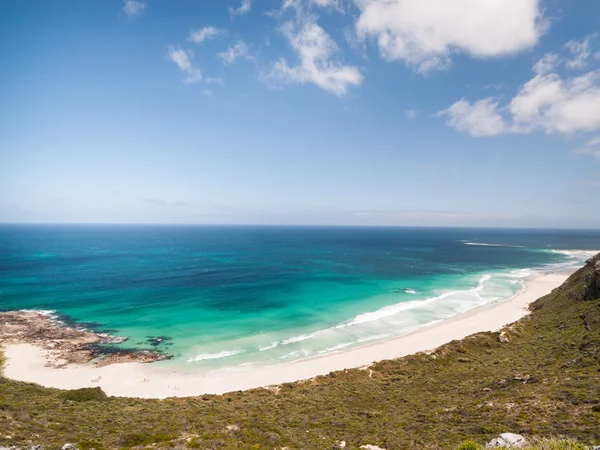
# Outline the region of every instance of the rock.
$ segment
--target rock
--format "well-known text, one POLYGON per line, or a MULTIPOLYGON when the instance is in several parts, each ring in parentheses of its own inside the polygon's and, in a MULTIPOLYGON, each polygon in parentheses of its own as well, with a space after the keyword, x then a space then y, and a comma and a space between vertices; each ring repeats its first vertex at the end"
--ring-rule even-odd
POLYGON ((228 431, 237 431, 241 428, 239 426, 234 424, 235 425, 227 425, 226 427, 228 431))
POLYGON ((513 433, 503 433, 497 438, 493 439, 487 444, 486 448, 496 448, 503 447, 520 448, 525 446, 526 442, 524 437, 520 435, 513 433))
POLYGON ((61 449, 62 450, 79 450, 72 444, 68 443, 64 445, 63 445, 61 449))
POLYGON ((600 450, 600 445, 595 445, 597 446, 593 446, 592 450, 600 450))
POLYGON ((340 441, 339 443, 339 447, 343 449, 344 448, 346 447, 346 442, 344 441, 340 441))
POLYGON ((43 447, 40 445, 35 445, 31 447, 30 450, 43 450, 43 447))
POLYGON ((378 446, 370 444, 365 444, 367 445, 363 445, 359 448, 366 450, 386 450, 378 446))
POLYGON ((499 342, 504 343, 510 342, 509 341, 509 339, 506 333, 507 332, 501 332, 498 337, 499 342))
POLYGON ((600 258, 597 256, 587 261, 586 260, 586 265, 593 268, 586 274, 584 284, 584 289, 582 294, 583 300, 594 300, 600 297, 600 258))

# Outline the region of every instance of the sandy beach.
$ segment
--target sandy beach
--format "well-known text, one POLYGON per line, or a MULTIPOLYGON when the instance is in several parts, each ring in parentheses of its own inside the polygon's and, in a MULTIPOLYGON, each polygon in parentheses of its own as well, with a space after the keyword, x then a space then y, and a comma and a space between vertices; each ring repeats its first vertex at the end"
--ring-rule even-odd
POLYGON ((344 351, 298 361, 290 364, 232 371, 226 370, 189 374, 180 374, 158 364, 126 363, 95 367, 87 365, 69 365, 63 368, 46 367, 51 357, 48 351, 26 343, 12 343, 5 346, 4 351, 7 361, 4 368, 4 375, 12 379, 37 383, 44 386, 65 389, 100 386, 108 395, 129 397, 158 398, 192 396, 207 394, 221 394, 227 392, 276 385, 287 382, 307 379, 333 371, 366 366, 376 361, 401 357, 419 352, 432 350, 446 343, 478 332, 496 331, 526 315, 528 311, 528 305, 560 285, 568 278, 569 273, 555 273, 528 280, 524 291, 505 301, 483 306, 403 336, 344 351))

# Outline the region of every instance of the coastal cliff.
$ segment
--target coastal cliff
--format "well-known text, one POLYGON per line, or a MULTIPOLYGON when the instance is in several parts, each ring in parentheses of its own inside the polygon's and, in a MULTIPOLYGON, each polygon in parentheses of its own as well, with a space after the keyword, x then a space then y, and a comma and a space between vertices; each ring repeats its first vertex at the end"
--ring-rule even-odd
POLYGON ((481 333, 441 346, 434 351, 376 363, 364 368, 341 371, 307 381, 227 394, 164 400, 148 400, 107 397, 99 390, 62 391, 0 378, 0 446, 28 446, 40 444, 49 449, 62 447, 65 442, 72 442, 79 448, 109 448, 155 446, 170 448, 244 448, 333 449, 337 448, 358 449, 367 445, 389 450, 408 448, 422 449, 457 448, 466 438, 483 445, 507 430, 528 437, 566 436, 588 446, 600 444, 600 258, 597 254, 561 286, 531 305, 531 314, 497 332, 481 333))

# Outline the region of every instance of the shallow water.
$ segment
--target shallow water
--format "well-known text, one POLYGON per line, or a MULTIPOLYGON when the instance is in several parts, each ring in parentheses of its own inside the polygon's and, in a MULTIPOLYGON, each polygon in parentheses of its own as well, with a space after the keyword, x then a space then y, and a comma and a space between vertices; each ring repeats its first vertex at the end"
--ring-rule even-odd
POLYGON ((600 249, 600 232, 588 231, 409 228, 233 227, 176 226, 106 226, 4 225, 0 227, 0 309, 35 309, 56 311, 85 326, 130 338, 122 346, 160 349, 176 356, 170 363, 182 371, 261 364, 272 365, 339 350, 406 333, 480 305, 509 298, 523 288, 523 280, 540 272, 564 270, 581 266, 590 255, 580 250, 600 249))

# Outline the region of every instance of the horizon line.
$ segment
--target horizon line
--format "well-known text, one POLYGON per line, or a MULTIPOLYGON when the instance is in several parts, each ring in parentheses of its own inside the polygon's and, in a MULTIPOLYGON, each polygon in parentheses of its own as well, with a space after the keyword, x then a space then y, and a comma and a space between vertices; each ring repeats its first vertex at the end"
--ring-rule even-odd
POLYGON ((600 227, 547 227, 525 226, 501 226, 479 225, 384 225, 356 224, 279 224, 257 223, 171 223, 149 222, 4 222, 0 221, 0 226, 14 225, 18 226, 31 225, 49 226, 56 225, 83 226, 163 226, 183 227, 185 226, 192 227, 255 227, 308 228, 429 228, 452 229, 467 229, 532 230, 595 231, 600 231, 600 227))

